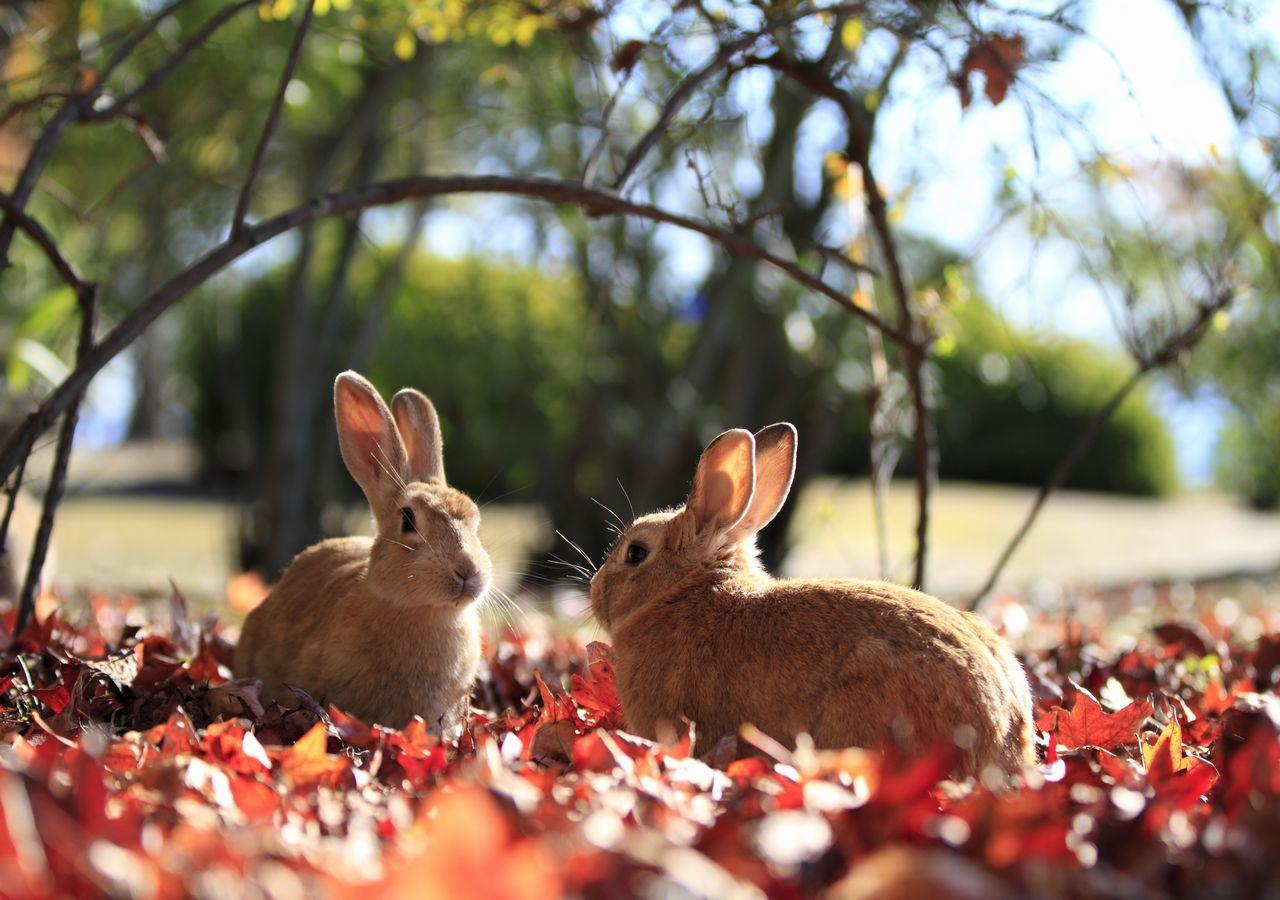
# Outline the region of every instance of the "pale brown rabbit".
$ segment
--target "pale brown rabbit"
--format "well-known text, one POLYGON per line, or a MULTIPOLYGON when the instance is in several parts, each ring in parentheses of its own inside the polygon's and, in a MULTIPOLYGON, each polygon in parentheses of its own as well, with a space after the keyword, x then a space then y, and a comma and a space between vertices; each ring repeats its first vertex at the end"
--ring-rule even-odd
POLYGON ((648 738, 678 726, 682 717, 696 722, 698 747, 706 749, 747 722, 791 747, 799 734, 808 733, 819 747, 875 747, 892 738, 910 750, 951 742, 962 748, 959 772, 1003 780, 1035 762, 1031 699, 1026 674, 1008 646, 978 617, 955 609, 931 596, 886 582, 847 579, 777 580, 760 566, 754 535, 772 520, 788 496, 795 468, 796 430, 782 422, 753 434, 740 428, 720 435, 703 452, 685 507, 640 517, 629 527, 590 582, 592 610, 612 636, 617 662, 617 689, 630 729, 648 738))
POLYGON ((491 581, 491 560, 476 534, 481 516, 473 501, 445 484, 439 423, 431 402, 417 390, 405 389, 394 395, 390 412, 373 386, 358 374, 345 371, 335 382, 335 410, 341 452, 346 466, 369 500, 377 528, 377 537, 346 537, 322 541, 297 555, 267 599, 246 619, 236 656, 236 676, 261 678, 266 698, 291 702, 290 684, 367 721, 400 728, 417 715, 447 736, 455 736, 464 720, 480 657, 480 626, 474 602, 485 594, 491 581))

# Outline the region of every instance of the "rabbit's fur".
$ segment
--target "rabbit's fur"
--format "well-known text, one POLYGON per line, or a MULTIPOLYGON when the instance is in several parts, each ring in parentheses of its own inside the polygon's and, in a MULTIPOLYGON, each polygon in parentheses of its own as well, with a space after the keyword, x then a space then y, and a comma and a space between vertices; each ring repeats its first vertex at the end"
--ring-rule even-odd
POLYGON ((399 728, 418 715, 446 735, 456 734, 463 722, 480 657, 480 626, 474 602, 485 594, 491 581, 491 561, 477 535, 480 513, 471 499, 445 484, 438 418, 428 398, 409 388, 395 394, 390 411, 371 384, 354 372, 345 372, 335 382, 335 408, 340 447, 346 466, 367 497, 378 529, 376 538, 346 537, 323 541, 298 554, 264 603, 247 617, 236 654, 236 676, 261 678, 268 699, 294 700, 286 684, 298 685, 320 700, 371 722, 399 728))
POLYGON ((821 747, 876 746, 890 738, 909 750, 952 741, 961 748, 960 772, 1004 778, 1035 762, 1030 693, 1025 672, 1007 645, 982 620, 923 593, 889 583, 848 579, 776 580, 758 562, 755 536, 785 503, 794 471, 796 431, 782 422, 753 435, 740 429, 723 433, 704 450, 686 506, 641 517, 630 526, 592 579, 589 596, 595 615, 611 634, 617 659, 617 689, 630 729, 650 738, 677 727, 683 717, 696 723, 699 747, 709 747, 747 722, 788 745, 805 732, 821 747))

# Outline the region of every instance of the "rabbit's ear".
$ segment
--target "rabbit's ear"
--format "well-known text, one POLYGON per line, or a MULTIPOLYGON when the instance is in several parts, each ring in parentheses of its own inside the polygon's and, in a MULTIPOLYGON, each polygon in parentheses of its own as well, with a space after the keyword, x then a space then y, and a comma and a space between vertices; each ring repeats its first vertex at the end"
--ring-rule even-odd
POLYGON ((376 514, 382 508, 386 500, 404 482, 408 468, 407 454, 389 411, 373 385, 352 370, 337 376, 334 389, 336 419, 341 453, 349 472, 362 489, 376 514))
POLYGON ((792 484, 796 465, 797 431, 793 425, 783 422, 765 427, 755 434, 755 490, 748 509, 730 535, 732 541, 752 537, 772 521, 786 501, 792 484))
POLYGON ((442 439, 438 416, 432 403, 424 394, 411 388, 404 388, 394 396, 391 408, 407 453, 410 481, 444 481, 442 439))
POLYGON ((691 515, 695 530, 698 534, 727 532, 739 522, 750 504, 755 484, 754 438, 750 432, 743 429, 734 429, 721 434, 705 449, 700 459, 686 506, 691 515))

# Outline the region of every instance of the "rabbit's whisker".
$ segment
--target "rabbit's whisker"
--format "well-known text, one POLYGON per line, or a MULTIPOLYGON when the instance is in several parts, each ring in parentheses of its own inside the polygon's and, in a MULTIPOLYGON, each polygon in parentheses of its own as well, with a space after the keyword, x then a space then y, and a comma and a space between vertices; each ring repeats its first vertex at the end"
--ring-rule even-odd
POLYGON ((555 532, 559 537, 565 541, 586 561, 587 565, 592 573, 598 568, 596 564, 586 552, 576 543, 570 539, 562 532, 557 529, 555 532))
POLYGON ((527 490, 529 485, 514 488, 496 497, 486 501, 482 504, 479 504, 479 508, 483 510, 492 504, 502 500, 514 494, 527 490))
MULTIPOLYGON (((610 515, 617 523, 618 529, 625 529, 626 525, 618 514, 611 508, 596 498, 591 497, 590 500, 610 515)), ((611 525, 609 527, 615 527, 611 525)))
POLYGON ((408 486, 399 473, 395 472, 391 466, 391 461, 380 441, 374 444, 378 454, 381 454, 382 459, 378 459, 378 455, 371 453, 370 456, 401 490, 405 490, 408 486))
POLYGON ((635 510, 628 492, 619 478, 615 479, 627 502, 631 516, 631 521, 634 522, 636 518, 635 510))
POLYGON ((581 565, 573 563, 554 555, 549 558, 583 577, 584 579, 589 580, 591 573, 581 565))
POLYGON ((376 535, 374 539, 388 542, 397 545, 407 550, 414 551, 412 547, 396 540, 379 535, 376 535))
POLYGON ((511 616, 508 620, 508 624, 515 628, 512 618, 523 621, 527 619, 526 611, 518 604, 504 591, 494 586, 491 590, 495 605, 510 612, 511 616))

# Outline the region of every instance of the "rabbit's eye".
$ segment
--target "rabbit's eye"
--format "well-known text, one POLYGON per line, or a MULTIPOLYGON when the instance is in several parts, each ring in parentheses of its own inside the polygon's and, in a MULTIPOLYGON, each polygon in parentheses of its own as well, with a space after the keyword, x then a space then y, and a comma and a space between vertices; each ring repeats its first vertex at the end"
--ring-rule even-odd
POLYGON ((402 533, 406 533, 416 531, 415 520, 413 510, 408 507, 401 508, 401 523, 402 533))
POLYGON ((631 565, 637 565, 647 558, 649 552, 647 548, 637 543, 633 543, 628 546, 626 553, 626 562, 631 565))

